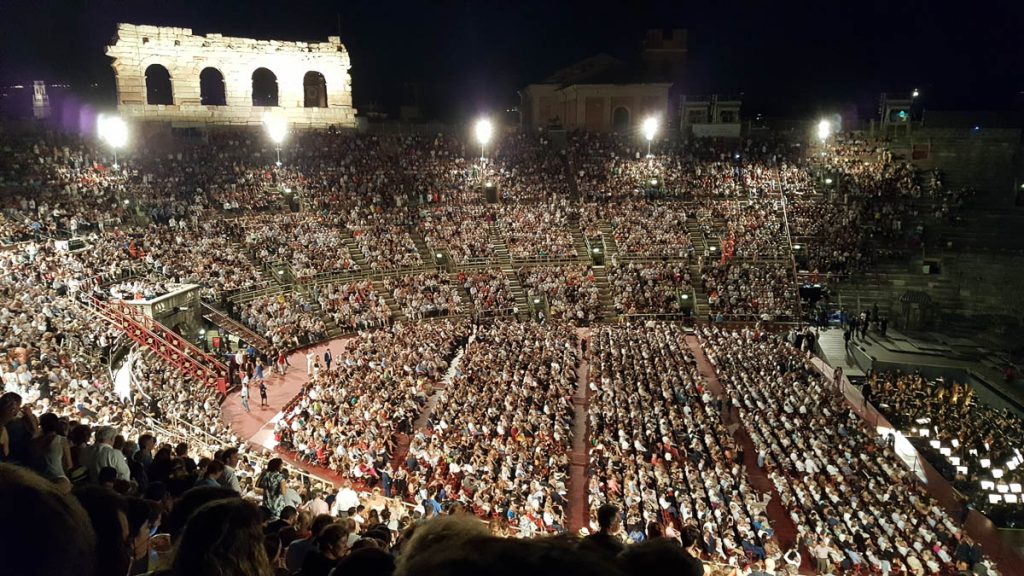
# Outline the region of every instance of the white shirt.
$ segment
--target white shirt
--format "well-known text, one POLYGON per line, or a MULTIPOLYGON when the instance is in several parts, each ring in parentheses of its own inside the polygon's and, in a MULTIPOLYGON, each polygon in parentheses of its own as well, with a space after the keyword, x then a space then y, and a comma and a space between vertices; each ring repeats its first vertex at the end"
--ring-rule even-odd
POLYGON ((111 445, 105 444, 93 445, 90 455, 88 467, 90 476, 94 481, 98 480, 99 471, 106 467, 113 467, 117 472, 117 478, 126 481, 130 479, 130 471, 125 457, 121 452, 114 449, 111 445))

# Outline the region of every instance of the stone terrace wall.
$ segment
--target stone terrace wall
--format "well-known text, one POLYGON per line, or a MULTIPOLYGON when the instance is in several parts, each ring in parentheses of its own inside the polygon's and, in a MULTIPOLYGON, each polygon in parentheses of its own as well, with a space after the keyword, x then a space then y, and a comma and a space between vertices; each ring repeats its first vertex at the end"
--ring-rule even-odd
POLYGON ((119 110, 124 117, 178 123, 259 124, 268 111, 284 117, 293 125, 310 127, 337 126, 354 127, 356 110, 352 107, 349 54, 339 37, 330 36, 327 42, 296 42, 225 37, 218 34, 194 35, 191 29, 127 24, 119 24, 114 42, 106 51, 116 75, 119 110), (151 105, 146 103, 145 71, 151 64, 160 64, 169 71, 172 83, 173 105, 151 105), (278 107, 252 106, 252 73, 261 66, 276 74, 278 87, 278 107), (210 106, 201 104, 200 73, 208 67, 217 69, 224 77, 226 106, 210 106), (303 76, 310 71, 320 72, 326 80, 327 108, 304 108, 303 76))

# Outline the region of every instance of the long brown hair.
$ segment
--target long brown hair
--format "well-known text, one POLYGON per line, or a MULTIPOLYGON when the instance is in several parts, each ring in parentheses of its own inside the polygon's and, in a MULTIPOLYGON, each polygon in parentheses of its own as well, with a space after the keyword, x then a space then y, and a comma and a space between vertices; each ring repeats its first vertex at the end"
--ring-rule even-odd
POLYGON ((196 510, 189 519, 174 554, 173 573, 179 576, 272 576, 273 572, 265 551, 261 512, 255 505, 240 499, 224 499, 208 503, 196 510))

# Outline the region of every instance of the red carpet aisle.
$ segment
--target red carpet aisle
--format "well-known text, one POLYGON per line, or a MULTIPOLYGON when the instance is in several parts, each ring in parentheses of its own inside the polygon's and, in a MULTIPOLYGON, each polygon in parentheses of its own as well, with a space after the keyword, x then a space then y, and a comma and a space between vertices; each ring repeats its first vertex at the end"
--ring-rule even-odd
MULTIPOLYGON (((244 412, 238 392, 231 394, 222 405, 222 417, 240 439, 262 447, 272 448, 274 444, 273 439, 273 428, 282 410, 300 391, 306 380, 306 354, 311 350, 307 348, 292 353, 287 359, 291 365, 283 376, 275 374, 266 377, 269 407, 260 407, 259 387, 255 385, 250 386, 249 413, 244 412)), ((312 349, 323 364, 323 354, 330 347, 335 362, 341 362, 345 344, 354 337, 343 337, 317 346, 312 349)))
MULTIPOLYGON (((589 514, 587 491, 587 468, 589 460, 589 440, 587 426, 587 418, 589 391, 588 386, 590 366, 585 355, 581 355, 578 373, 578 385, 573 399, 574 417, 572 451, 570 455, 570 475, 568 487, 568 500, 566 514, 569 532, 578 533, 580 528, 588 526, 589 514)), ((590 330, 580 328, 577 332, 581 339, 590 339, 590 330)))
MULTIPOLYGON (((771 492, 771 499, 766 509, 771 524, 775 532, 775 538, 783 552, 791 548, 796 540, 796 528, 780 501, 780 497, 771 481, 763 471, 757 467, 757 451, 750 437, 743 426, 735 417, 732 411, 728 417, 723 415, 723 421, 727 426, 736 427, 733 436, 739 446, 743 448, 747 476, 752 487, 760 492, 771 492)), ((698 370, 703 378, 709 391, 715 396, 723 396, 725 392, 719 381, 716 370, 707 358, 695 336, 687 336, 686 341, 696 359, 698 370)), ((810 568, 809 559, 805 558, 804 568, 810 568)))

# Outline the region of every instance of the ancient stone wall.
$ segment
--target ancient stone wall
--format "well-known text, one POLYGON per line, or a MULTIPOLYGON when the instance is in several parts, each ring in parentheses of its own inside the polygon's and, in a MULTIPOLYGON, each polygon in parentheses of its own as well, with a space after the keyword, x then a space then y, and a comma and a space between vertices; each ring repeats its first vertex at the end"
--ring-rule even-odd
POLYGON ((194 35, 191 29, 127 24, 119 24, 114 42, 105 52, 112 58, 116 77, 119 111, 126 118, 172 122, 178 124, 202 123, 223 124, 260 124, 267 112, 283 117, 292 125, 300 127, 355 126, 355 112, 351 101, 350 56, 338 37, 330 36, 326 42, 296 42, 225 37, 218 34, 194 35), (147 104, 146 69, 155 64, 165 67, 170 74, 173 104, 147 104), (253 71, 265 67, 277 77, 278 106, 253 106, 253 71), (205 68, 213 68, 223 76, 225 105, 204 105, 201 98, 200 75, 205 68), (323 74, 326 87, 326 107, 305 107, 304 78, 309 71, 323 74))

